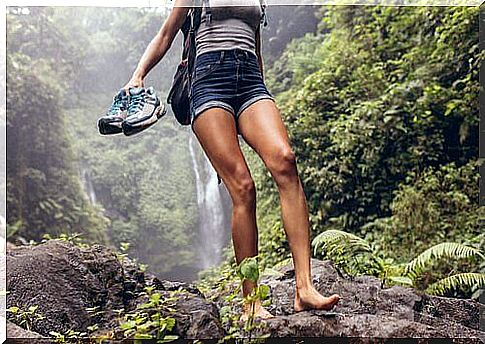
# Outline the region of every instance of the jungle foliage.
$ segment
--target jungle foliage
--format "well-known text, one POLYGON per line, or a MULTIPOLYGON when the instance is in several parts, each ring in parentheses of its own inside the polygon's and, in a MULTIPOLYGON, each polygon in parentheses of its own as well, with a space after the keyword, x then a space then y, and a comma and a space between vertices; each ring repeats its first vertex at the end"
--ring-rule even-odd
MULTIPOLYGON (((481 247, 479 220, 485 213, 478 203, 478 116, 479 68, 481 60, 478 43, 478 8, 422 8, 354 6, 322 7, 317 31, 292 41, 267 73, 268 86, 277 97, 277 102, 289 132, 309 206, 312 238, 327 230, 340 230, 364 236, 397 262, 405 262, 429 247, 445 241, 473 244, 476 248, 481 247)), ((289 251, 279 215, 278 193, 270 176, 254 154, 247 150, 259 193, 260 245, 265 263, 270 266, 289 257, 289 251)), ((483 261, 468 264, 469 271, 484 270, 483 261)))
POLYGON ((69 83, 67 77, 75 73, 73 65, 69 63, 72 53, 70 43, 58 44, 56 39, 61 39, 62 35, 49 19, 45 11, 34 9, 36 23, 25 20, 22 10, 11 9, 8 18, 8 43, 9 53, 7 57, 7 180, 7 222, 9 235, 18 234, 27 239, 39 240, 45 233, 55 235, 78 232, 82 233, 91 240, 106 243, 106 220, 95 206, 91 205, 83 193, 74 160, 75 154, 71 140, 68 135, 62 105, 63 88, 69 83), (64 62, 57 67, 59 60, 64 62))

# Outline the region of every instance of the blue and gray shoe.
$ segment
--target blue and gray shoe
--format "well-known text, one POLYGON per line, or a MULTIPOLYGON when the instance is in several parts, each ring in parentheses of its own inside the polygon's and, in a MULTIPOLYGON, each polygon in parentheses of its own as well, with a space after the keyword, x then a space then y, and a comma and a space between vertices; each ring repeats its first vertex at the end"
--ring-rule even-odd
POLYGON ((142 87, 137 88, 130 88, 129 93, 128 114, 122 125, 123 133, 128 136, 135 134, 146 129, 157 122, 159 118, 163 117, 167 111, 164 105, 157 96, 153 86, 146 89, 142 87))
POLYGON ((128 96, 123 88, 113 97, 113 101, 107 112, 104 116, 98 119, 98 127, 100 134, 105 135, 117 134, 122 132, 122 123, 127 116, 128 104, 128 96))

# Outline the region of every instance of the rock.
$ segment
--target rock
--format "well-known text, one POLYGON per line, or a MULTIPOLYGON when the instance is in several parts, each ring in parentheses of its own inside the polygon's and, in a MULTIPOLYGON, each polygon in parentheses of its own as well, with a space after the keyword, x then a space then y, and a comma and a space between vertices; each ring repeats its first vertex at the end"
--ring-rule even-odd
POLYGON ((103 326, 110 326, 114 318, 113 310, 123 308, 124 304, 123 270, 113 253, 101 246, 96 245, 89 249, 82 249, 70 243, 59 240, 51 240, 46 243, 36 246, 20 246, 7 253, 7 289, 10 293, 7 298, 7 307, 16 306, 26 310, 29 306, 39 305, 37 312, 45 318, 34 322, 32 329, 42 335, 49 336, 50 331, 65 333, 71 328, 81 332, 86 331, 88 326, 97 322, 103 326), (86 309, 96 307, 107 312, 95 318, 86 309))
POLYGON ((219 322, 219 313, 215 304, 207 302, 206 300, 197 295, 191 293, 187 293, 179 297, 176 303, 176 308, 178 312, 174 316, 177 321, 179 333, 183 333, 183 337, 189 339, 211 339, 224 337, 224 332, 219 322), (185 317, 188 321, 184 321, 185 317), (184 329, 180 327, 184 325, 184 329))
POLYGON ((31 306, 38 305, 37 313, 41 314, 44 318, 33 323, 32 330, 47 337, 51 331, 64 334, 71 329, 80 332, 88 332, 88 327, 97 324, 101 334, 118 326, 117 310, 123 314, 133 311, 146 297, 141 293, 146 286, 151 286, 164 297, 169 297, 170 291, 177 290, 186 290, 176 303, 174 317, 177 321, 175 333, 182 338, 189 336, 200 337, 221 337, 224 332, 219 324, 217 307, 201 297, 201 292, 191 285, 160 281, 154 276, 143 272, 130 260, 117 255, 109 249, 100 245, 83 248, 62 240, 51 240, 36 246, 19 246, 7 252, 7 288, 9 292, 7 299, 7 307, 16 306, 26 310, 31 306), (87 310, 96 307, 97 316, 87 310))
POLYGON ((11 250, 16 248, 17 246, 14 244, 8 241, 6 243, 6 250, 7 252, 11 250))
POLYGON ((7 320, 6 324, 7 338, 15 338, 19 339, 14 343, 26 342, 24 343, 44 343, 47 338, 35 332, 30 331, 26 330, 19 326, 7 320))
MULTIPOLYGON (((214 339, 224 337, 230 328, 222 328, 219 322, 219 308, 227 304, 222 295, 217 295, 216 303, 208 301, 194 285, 178 282, 162 281, 148 273, 141 271, 135 263, 126 257, 118 256, 108 248, 98 245, 82 248, 65 241, 52 240, 36 246, 19 246, 7 251, 7 285, 9 292, 6 304, 24 309, 38 304, 38 311, 45 318, 34 323, 32 327, 35 335, 49 336, 50 331, 65 333, 70 329, 86 333, 88 325, 99 324, 98 335, 118 326, 116 311, 126 314, 149 300, 143 291, 150 286, 166 300, 175 295, 175 299, 172 306, 175 311, 171 316, 177 321, 173 332, 183 339, 214 339), (98 307, 99 315, 93 316, 87 311, 88 307, 98 307)), ((264 276, 260 282, 270 286, 271 305, 267 308, 277 317, 264 321, 260 321, 252 336, 289 337, 343 337, 352 338, 352 343, 370 343, 372 338, 448 338, 447 343, 476 343, 485 342, 485 333, 479 329, 480 305, 475 301, 432 296, 420 293, 413 289, 398 286, 383 288, 380 280, 370 276, 350 278, 341 275, 329 261, 312 260, 313 285, 324 295, 339 293, 342 298, 332 312, 318 311, 306 311, 297 313, 293 312, 294 288, 294 270, 291 265, 280 268, 281 275, 264 276)), ((231 293, 234 285, 227 285, 222 293, 231 293)), ((8 337, 18 333, 14 331, 8 337)))
POLYGON ((268 334, 272 337, 312 337, 319 336, 330 337, 413 338, 464 338, 464 343, 476 343, 485 342, 485 333, 479 330, 480 305, 475 301, 438 297, 422 294, 411 288, 396 286, 389 288, 381 288, 381 280, 370 276, 361 276, 350 279, 340 275, 330 262, 312 259, 312 271, 314 286, 324 295, 338 293, 342 298, 332 312, 316 311, 306 311, 297 313, 293 312, 294 288, 294 270, 291 265, 280 268, 281 276, 271 276, 262 278, 261 282, 270 286, 272 304, 268 308, 276 317, 265 322, 266 326, 257 333, 268 334))

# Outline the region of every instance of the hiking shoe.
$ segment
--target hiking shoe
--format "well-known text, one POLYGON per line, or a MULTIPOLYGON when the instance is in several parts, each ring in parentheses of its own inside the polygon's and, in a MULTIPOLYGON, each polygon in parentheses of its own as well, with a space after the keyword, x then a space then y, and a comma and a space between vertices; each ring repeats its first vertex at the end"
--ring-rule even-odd
POLYGON ((142 87, 130 88, 129 92, 128 115, 122 123, 122 128, 123 132, 127 137, 146 129, 158 121, 159 118, 163 117, 166 113, 166 109, 157 96, 153 86, 146 89, 142 87))
POLYGON ((123 88, 113 97, 113 101, 107 112, 104 116, 98 119, 98 127, 100 134, 105 135, 117 134, 122 132, 122 124, 123 120, 127 117, 128 101, 128 96, 123 88))

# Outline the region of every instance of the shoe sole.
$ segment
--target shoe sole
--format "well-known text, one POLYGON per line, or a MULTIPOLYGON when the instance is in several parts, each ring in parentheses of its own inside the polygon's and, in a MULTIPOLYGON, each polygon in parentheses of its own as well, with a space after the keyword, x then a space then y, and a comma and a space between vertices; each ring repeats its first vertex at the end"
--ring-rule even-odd
POLYGON ((140 132, 150 127, 166 114, 167 110, 165 106, 161 105, 158 106, 150 117, 144 120, 133 125, 129 124, 125 121, 122 122, 122 131, 126 136, 130 136, 140 132))
POLYGON ((122 123, 121 121, 115 122, 110 122, 110 120, 105 118, 102 118, 98 120, 98 129, 100 134, 103 135, 111 135, 118 134, 123 132, 122 127, 122 123))

